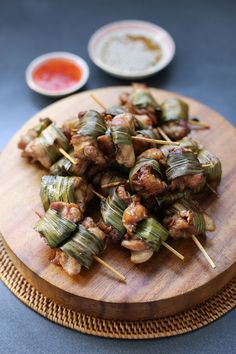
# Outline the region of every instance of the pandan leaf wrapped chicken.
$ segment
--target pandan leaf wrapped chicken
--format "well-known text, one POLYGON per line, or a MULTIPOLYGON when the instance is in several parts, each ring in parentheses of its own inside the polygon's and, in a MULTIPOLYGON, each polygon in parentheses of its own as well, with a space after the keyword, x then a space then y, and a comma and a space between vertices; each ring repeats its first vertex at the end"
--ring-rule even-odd
POLYGON ((162 112, 161 122, 162 124, 167 123, 171 121, 175 121, 182 120, 186 121, 188 120, 188 116, 189 110, 188 104, 181 100, 176 98, 168 98, 161 104, 162 112))
POLYGON ((117 187, 119 188, 114 188, 107 198, 101 201, 101 213, 103 221, 107 228, 106 230, 110 233, 110 237, 114 240, 121 240, 125 234, 126 230, 123 224, 122 219, 123 213, 127 206, 127 204, 125 201, 125 197, 121 196, 119 191, 120 191, 124 188, 121 186, 117 187))
POLYGON ((67 203, 76 203, 83 214, 85 212, 87 203, 93 198, 93 187, 87 181, 80 177, 73 177, 51 176, 43 176, 41 179, 41 185, 40 194, 43 205, 45 210, 47 210, 52 202, 57 202, 61 201, 67 203))
POLYGON ((197 203, 186 199, 181 199, 175 203, 165 210, 165 217, 163 221, 165 227, 169 230, 170 236, 176 239, 181 238, 189 238, 195 235, 203 234, 207 231, 215 231, 215 226, 213 220, 204 212, 200 209, 197 203))
POLYGON ((170 153, 174 151, 182 148, 183 150, 187 152, 188 151, 192 152, 195 155, 197 155, 201 147, 201 146, 197 141, 190 137, 184 137, 184 138, 178 141, 178 147, 173 145, 164 145, 160 147, 159 148, 164 156, 163 161, 167 159, 170 153))
POLYGON ((74 135, 78 134, 78 130, 82 135, 87 135, 91 136, 97 133, 95 132, 100 132, 97 134, 104 134, 105 130, 104 127, 105 129, 103 118, 101 114, 94 110, 91 110, 87 111, 80 111, 77 117, 73 117, 68 119, 63 123, 62 128, 64 134, 70 138, 74 135), (92 131, 92 135, 91 134, 92 131))
POLYGON ((131 262, 138 264, 143 263, 149 260, 153 256, 154 252, 158 252, 161 246, 163 241, 165 241, 168 237, 168 232, 154 217, 149 217, 140 223, 135 231, 134 238, 130 240, 126 240, 122 241, 122 246, 131 250, 131 262))
POLYGON ((164 192, 167 188, 161 169, 160 161, 162 160, 163 156, 160 150, 155 148, 147 150, 141 154, 138 158, 134 167, 130 170, 129 179, 132 190, 136 192, 136 193, 144 198, 146 198, 160 194, 164 192))
POLYGON ((70 146, 68 140, 61 130, 53 123, 46 128, 41 131, 40 135, 29 143, 26 147, 24 151, 24 157, 31 158, 33 162, 36 161, 40 162, 42 166, 48 169, 56 162, 61 155, 59 148, 62 148, 63 150, 68 151, 70 146))
POLYGON ((80 119, 77 133, 80 135, 97 137, 106 133, 106 126, 103 119, 102 118, 101 114, 94 110, 88 110, 80 119))
POLYGON ((73 157, 73 150, 72 150, 68 153, 76 162, 76 164, 74 164, 69 160, 65 157, 62 157, 50 167, 50 170, 49 170, 52 175, 65 176, 77 176, 84 177, 86 173, 89 166, 89 161, 81 160, 82 159, 77 159, 73 157))
POLYGON ((18 148, 22 150, 23 150, 22 155, 24 158, 24 151, 29 143, 31 142, 39 136, 43 130, 47 128, 52 123, 51 119, 47 118, 40 118, 38 124, 31 128, 23 135, 21 137, 18 143, 18 148))
POLYGON ((141 115, 146 115, 150 117, 152 121, 152 125, 156 125, 157 124, 161 114, 160 106, 152 95, 149 89, 146 85, 134 83, 132 86, 133 91, 130 95, 128 94, 124 94, 120 96, 120 100, 122 105, 125 105, 128 109, 128 111, 134 114, 141 115))
POLYGON ((157 102, 151 94, 149 90, 145 87, 140 85, 135 87, 135 92, 132 93, 129 98, 129 102, 132 102, 133 105, 138 108, 145 108, 149 106, 155 107, 158 106, 157 102))
POLYGON ((53 262, 59 265, 70 275, 76 275, 81 272, 81 267, 85 267, 86 269, 90 269, 92 265, 95 256, 99 254, 104 250, 105 246, 105 234, 90 217, 86 217, 82 223, 77 226, 77 228, 70 239, 66 242, 57 250, 55 260, 54 258, 53 262))
POLYGON ((206 177, 207 182, 211 184, 215 187, 219 184, 221 179, 222 171, 221 161, 217 157, 207 150, 203 149, 199 151, 198 155, 198 159, 199 161, 203 166, 204 173, 206 177))
POLYGON ((161 104, 162 116, 159 123, 166 134, 173 140, 178 140, 184 137, 189 133, 188 120, 188 113, 189 109, 187 104, 183 101, 179 99, 175 98, 168 98, 161 104))
POLYGON ((203 169, 197 158, 195 154, 188 150, 179 148, 170 152, 167 158, 166 163, 167 168, 166 169, 166 176, 170 184, 169 187, 170 190, 177 190, 182 191, 186 189, 189 189, 196 192, 203 188, 205 184, 205 177, 203 169))
POLYGON ((142 240, 149 245, 149 247, 153 249, 156 252, 158 252, 162 242, 167 240, 168 236, 168 232, 155 218, 151 217, 149 217, 140 223, 137 228, 135 232, 136 237, 137 237, 142 240))
POLYGON ((77 134, 72 136, 71 142, 74 148, 73 156, 78 159, 91 162, 97 165, 105 165, 106 161, 103 154, 100 150, 97 141, 97 137, 105 134, 106 130, 106 126, 101 116, 98 112, 93 110, 89 110, 81 117, 78 129, 77 134))
POLYGON ((142 205, 138 196, 134 195, 131 198, 131 202, 128 207, 124 210, 122 220, 127 232, 121 245, 131 251, 131 262, 136 263, 144 263, 152 257, 153 253, 158 251, 163 241, 165 241, 168 237, 168 233, 166 229, 154 218, 149 216, 148 210, 142 205))
POLYGON ((81 212, 77 205, 72 203, 68 204, 63 202, 52 202, 50 207, 45 214, 36 224, 34 228, 45 240, 49 247, 55 248, 62 244, 66 239, 70 237, 72 232, 76 229, 77 225, 76 224, 81 220, 82 216, 81 212))
POLYGON ((110 127, 113 143, 116 149, 116 160, 118 164, 123 165, 128 168, 134 167, 135 161, 135 154, 133 145, 131 135, 133 135, 135 130, 135 123, 134 116, 129 113, 125 113, 114 117, 111 122, 111 129, 110 127))

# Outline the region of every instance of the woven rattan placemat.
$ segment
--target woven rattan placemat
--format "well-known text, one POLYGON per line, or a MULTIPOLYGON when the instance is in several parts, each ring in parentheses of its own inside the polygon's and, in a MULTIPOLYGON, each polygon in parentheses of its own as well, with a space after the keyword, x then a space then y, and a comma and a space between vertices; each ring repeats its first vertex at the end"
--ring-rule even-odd
POLYGON ((94 335, 113 338, 134 339, 141 339, 156 338, 181 334, 200 328, 212 322, 220 317, 236 306, 236 277, 229 283, 218 293, 207 301, 190 310, 180 314, 160 319, 130 322, 99 319, 77 312, 65 307, 61 306, 45 296, 37 290, 25 279, 12 262, 0 237, 0 278, 11 291, 24 303, 36 312, 54 322, 81 332, 94 335))

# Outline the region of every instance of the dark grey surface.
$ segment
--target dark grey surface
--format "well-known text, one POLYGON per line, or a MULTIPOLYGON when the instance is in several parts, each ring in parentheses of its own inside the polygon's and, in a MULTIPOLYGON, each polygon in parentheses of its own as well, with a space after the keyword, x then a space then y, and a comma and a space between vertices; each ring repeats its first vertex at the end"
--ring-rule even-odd
MULTIPOLYGON (((36 56, 50 51, 61 50, 74 52, 88 60, 91 71, 91 75, 85 89, 122 84, 127 82, 111 77, 99 70, 89 61, 87 51, 87 42, 92 33, 100 26, 112 21, 124 19, 139 19, 151 21, 164 27, 173 35, 177 46, 176 56, 169 67, 147 81, 150 85, 181 93, 201 101, 216 110, 236 125, 236 102, 235 98, 236 82, 235 60, 236 56, 236 2, 228 0, 220 1, 200 0, 192 2, 188 0, 173 1, 169 0, 104 1, 47 1, 43 0, 37 1, 0 1, 0 111, 1 131, 0 148, 1 150, 10 138, 30 116, 53 101, 32 92, 27 88, 24 79, 24 71, 29 62, 36 56)), ((139 341, 130 341, 102 339, 81 334, 58 326, 41 317, 26 307, 19 301, 0 282, 0 353, 119 353, 123 352, 136 353, 232 353, 236 351, 235 329, 236 323, 236 309, 209 326, 193 333, 161 340, 139 341)))

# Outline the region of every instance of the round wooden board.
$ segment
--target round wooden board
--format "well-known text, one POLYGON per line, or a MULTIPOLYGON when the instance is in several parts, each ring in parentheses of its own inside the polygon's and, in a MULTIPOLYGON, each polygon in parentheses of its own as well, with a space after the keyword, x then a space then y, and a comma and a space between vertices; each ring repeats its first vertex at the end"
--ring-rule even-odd
MULTIPOLYGON (((1 205, 0 228, 6 245, 15 263, 22 273, 39 291, 56 301, 84 313, 107 319, 138 320, 168 316, 185 310, 207 299, 227 283, 236 273, 236 240, 235 236, 236 222, 236 182, 234 176, 236 165, 234 154, 236 150, 236 129, 221 116, 207 107, 191 99, 182 96, 190 105, 190 114, 198 117, 211 125, 211 130, 197 131, 193 135, 208 149, 218 156, 223 164, 223 177, 219 190, 220 198, 207 197, 205 203, 208 212, 216 221, 216 232, 208 234, 206 239, 201 238, 201 242, 217 265, 216 269, 212 269, 198 250, 192 240, 180 241, 167 240, 186 257, 184 263, 163 248, 146 263, 141 265, 133 265, 129 259, 129 251, 116 246, 109 247, 101 257, 126 276, 127 280, 126 284, 120 282, 108 271, 100 265, 95 263, 90 271, 83 270, 77 277, 70 277, 61 269, 48 261, 52 252, 32 228, 37 220, 34 210, 42 211, 39 195, 40 177, 47 172, 35 165, 31 165, 20 157, 20 153, 16 146, 20 135, 36 123, 39 117, 49 116, 60 125, 67 118, 76 114, 81 110, 101 108, 90 98, 90 92, 84 92, 61 100, 45 108, 24 125, 20 131, 14 136, 0 156, 1 175, 0 194, 1 205)), ((130 87, 110 87, 94 91, 97 97, 108 106, 118 104, 118 95, 124 91, 129 91, 130 87)), ((159 102, 170 96, 182 97, 176 94, 152 88, 153 94, 159 102)))

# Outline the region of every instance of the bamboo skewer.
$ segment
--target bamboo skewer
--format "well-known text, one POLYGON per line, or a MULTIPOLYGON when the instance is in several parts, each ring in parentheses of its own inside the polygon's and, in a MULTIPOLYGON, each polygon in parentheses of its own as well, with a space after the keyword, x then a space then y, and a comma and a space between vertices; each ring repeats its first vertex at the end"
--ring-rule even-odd
POLYGON ((70 156, 64 149, 60 148, 59 149, 60 153, 66 158, 73 164, 76 165, 76 162, 73 157, 70 156))
POLYGON ((111 266, 103 260, 100 258, 96 256, 93 256, 94 259, 99 263, 111 271, 119 277, 121 281, 126 282, 126 280, 125 276, 121 274, 121 273, 116 270, 111 266))
POLYGON ((172 247, 164 241, 161 242, 164 247, 165 247, 179 258, 182 260, 184 260, 184 256, 177 251, 172 247))
POLYGON ((179 142, 175 142, 163 140, 149 138, 136 136, 131 136, 132 140, 144 141, 146 142, 155 143, 161 145, 180 145, 180 143, 179 142))
MULTIPOLYGON (((99 263, 112 272, 118 276, 118 277, 121 281, 126 282, 126 279, 124 275, 123 275, 111 266, 106 262, 99 257, 95 256, 92 257, 99 263)), ((42 218, 42 215, 37 211, 35 211, 35 214, 40 218, 42 218)))
POLYGON ((162 129, 163 128, 158 127, 158 129, 157 127, 158 131, 160 134, 166 141, 171 142, 173 142, 171 140, 162 129))
MULTIPOLYGON (((216 266, 204 248, 199 241, 195 235, 192 235, 192 238, 194 242, 197 246, 199 249, 203 254, 208 261, 212 267, 212 268, 216 268, 216 266)), ((167 137, 169 140, 167 141, 172 141, 169 139, 171 138, 167 137)), ((208 165, 207 163, 206 165, 208 165)), ((204 166, 203 164, 202 166, 204 166)))
POLYGON ((35 211, 35 214, 41 219, 43 216, 37 211, 35 211))
POLYGON ((92 94, 91 92, 90 97, 104 110, 108 109, 107 108, 93 93, 92 94))
POLYGON ((207 164, 203 164, 200 166, 205 167, 210 167, 212 165, 209 163, 205 163, 207 164))
MULTIPOLYGON (((184 260, 184 256, 177 251, 165 242, 163 241, 161 242, 163 246, 167 248, 168 250, 174 254, 179 258, 182 260, 184 260)), ((97 195, 100 199, 105 199, 105 197, 93 190, 93 193, 97 195)))
POLYGON ((99 200, 100 198, 101 200, 106 199, 105 197, 94 190, 92 191, 97 197, 98 195, 99 200))
POLYGON ((103 189, 115 187, 123 184, 128 184, 129 182, 129 180, 125 180, 127 181, 116 181, 109 183, 101 185, 102 190, 103 189))
POLYGON ((209 129, 210 127, 211 126, 207 123, 199 121, 196 121, 192 119, 189 119, 188 122, 188 124, 192 126, 196 126, 200 128, 200 127, 204 129, 209 129))
POLYGON ((195 235, 192 235, 192 239, 196 245, 205 257, 213 269, 217 268, 216 267, 215 263, 212 260, 204 248, 195 235))
POLYGON ((210 189, 210 191, 216 195, 218 199, 219 197, 219 195, 215 189, 208 183, 206 183, 206 187, 207 185, 208 189, 210 189))

